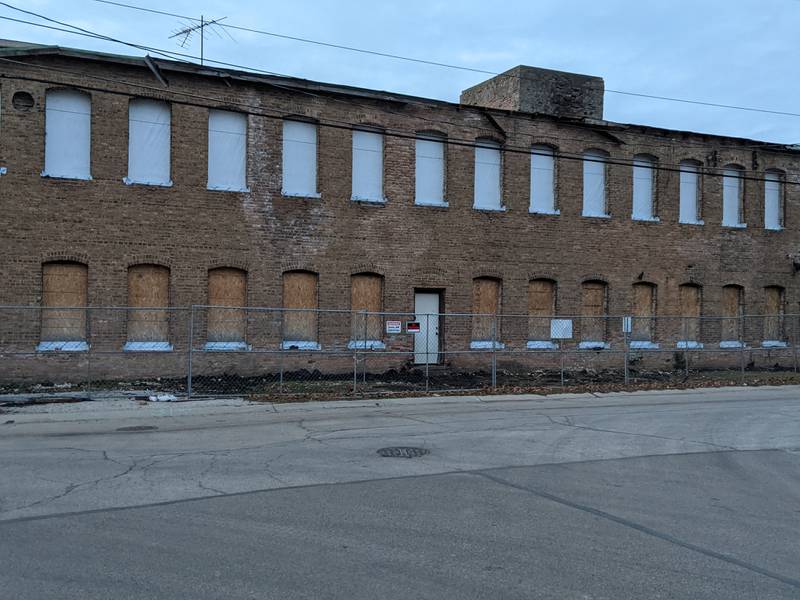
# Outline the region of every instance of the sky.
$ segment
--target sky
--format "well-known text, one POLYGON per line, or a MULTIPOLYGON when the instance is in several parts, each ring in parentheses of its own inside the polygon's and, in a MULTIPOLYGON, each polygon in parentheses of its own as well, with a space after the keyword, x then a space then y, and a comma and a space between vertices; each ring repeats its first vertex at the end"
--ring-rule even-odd
MULTIPOLYGON (((655 2, 640 0, 507 0, 503 1, 439 0, 391 2, 337 1, 180 0, 176 1, 119 0, 126 3, 194 17, 225 18, 224 23, 332 43, 495 72, 501 72, 520 64, 601 76, 607 89, 788 112, 800 113, 800 79, 797 74, 800 22, 800 0, 679 0, 655 2)), ((487 79, 489 75, 386 58, 231 29, 229 36, 220 30, 206 32, 205 58, 305 78, 457 102, 461 90, 487 79)), ((800 143, 800 117, 699 106, 606 92, 605 119, 615 121, 757 139, 781 143, 800 143)), ((199 56, 199 39, 195 37, 183 49, 171 35, 187 23, 177 18, 146 13, 86 0, 9 0, 5 3, 124 41, 199 56)), ((119 44, 0 20, 0 37, 141 56, 144 52, 119 44)), ((43 22, 36 18, 0 4, 0 16, 43 22)))

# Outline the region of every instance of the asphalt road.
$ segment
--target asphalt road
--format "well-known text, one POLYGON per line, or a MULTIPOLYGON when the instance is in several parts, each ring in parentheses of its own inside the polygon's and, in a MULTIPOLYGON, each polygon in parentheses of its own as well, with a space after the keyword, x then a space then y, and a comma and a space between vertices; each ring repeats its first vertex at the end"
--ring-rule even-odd
POLYGON ((715 599, 800 598, 800 389, 788 387, 538 398, 464 398, 297 405, 246 405, 236 402, 207 402, 164 406, 117 402, 15 409, 0 415, 0 430, 0 597, 19 599, 392 598, 715 599), (396 444, 427 448, 431 454, 415 459, 381 458, 375 450, 396 444))

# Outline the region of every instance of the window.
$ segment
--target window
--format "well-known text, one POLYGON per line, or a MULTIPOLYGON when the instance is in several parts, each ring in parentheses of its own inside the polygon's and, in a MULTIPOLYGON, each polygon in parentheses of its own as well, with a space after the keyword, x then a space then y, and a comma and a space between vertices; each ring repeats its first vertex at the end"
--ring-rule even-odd
POLYGON ((90 168, 91 140, 91 98, 86 94, 71 90, 49 90, 46 95, 45 136, 45 165, 42 176, 78 179, 91 179, 90 168))
POLYGON ((416 139, 415 192, 415 203, 419 205, 446 206, 445 195, 445 142, 443 136, 431 133, 422 134, 416 139))
POLYGON ((40 351, 85 351, 89 349, 86 338, 87 326, 87 317, 86 312, 88 289, 88 267, 80 262, 50 262, 42 265, 42 304, 40 342, 36 349, 40 351))
POLYGON ((320 195, 317 190, 317 125, 313 123, 287 120, 283 124, 283 175, 282 192, 284 196, 295 196, 313 198, 319 198, 320 195))
POLYGON ((783 206, 784 184, 784 176, 782 172, 774 170, 765 171, 765 180, 764 217, 765 228, 769 230, 781 230, 783 227, 783 206))
POLYGON ((307 350, 319 350, 320 346, 317 340, 318 328, 317 312, 318 306, 318 298, 317 287, 318 277, 316 273, 305 271, 288 271, 283 274, 283 322, 282 347, 286 349, 307 350))
POLYGON ((701 328, 701 313, 702 289, 699 285, 688 283, 679 286, 679 305, 681 320, 681 331, 677 348, 696 349, 701 349, 703 345, 700 340, 701 328))
POLYGON ((700 196, 700 162, 689 160, 680 161, 680 189, 679 212, 679 222, 687 224, 703 224, 701 213, 700 196))
POLYGON ((170 272, 167 267, 149 264, 132 265, 128 270, 128 302, 127 341, 123 350, 130 351, 171 351, 172 347, 168 340, 169 330, 169 280, 170 272))
POLYGON ((654 194, 655 166, 656 162, 654 158, 648 155, 635 155, 633 163, 633 192, 632 219, 637 220, 653 221, 656 220, 654 194))
POLYGON ((737 348, 743 346, 742 337, 743 332, 742 327, 743 323, 742 318, 744 314, 744 291, 742 287, 738 285, 727 285, 722 288, 721 325, 720 348, 737 348))
POLYGON ((351 340, 349 344, 349 349, 381 349, 385 347, 382 341, 382 314, 364 314, 382 312, 383 285, 383 279, 380 275, 372 273, 359 273, 351 276, 351 340))
POLYGON ((246 114, 220 110, 209 110, 208 131, 208 189, 226 191, 247 191, 246 174, 247 120, 246 114))
POLYGON ((371 202, 385 202, 383 191, 383 135, 377 132, 361 130, 353 130, 352 139, 352 200, 371 202))
POLYGON ((658 344, 654 340, 656 297, 656 285, 645 282, 638 282, 633 285, 631 336, 630 347, 634 349, 658 349, 658 344))
POLYGON ((607 314, 607 285, 604 281, 592 280, 582 283, 582 305, 580 325, 581 336, 580 349, 602 349, 610 347, 606 342, 607 314))
POLYGON ((599 150, 589 150, 584 153, 583 166, 583 206, 582 215, 589 217, 609 217, 606 200, 606 187, 607 153, 599 150))
POLYGON ((499 342, 500 336, 500 322, 498 318, 500 312, 502 280, 486 277, 480 277, 473 280, 472 334, 471 349, 502 348, 503 344, 499 342))
POLYGON ((544 214, 560 214, 556 207, 555 186, 555 154, 553 148, 545 145, 533 145, 531 157, 530 203, 529 212, 544 214))
POLYGON ((556 313, 556 282, 549 279, 534 279, 529 282, 528 289, 528 336, 527 349, 555 349, 556 345, 551 341, 550 328, 550 320, 556 313))
POLYGON ((246 287, 247 275, 245 271, 234 268, 221 267, 209 270, 208 277, 207 342, 205 350, 243 350, 247 349, 245 341, 247 316, 245 308, 247 304, 247 291, 246 287))
POLYGON ((169 105, 165 102, 153 100, 137 99, 131 101, 129 105, 128 175, 124 181, 128 184, 143 184, 161 186, 171 186, 170 169, 171 118, 169 105))
POLYGON ((736 165, 727 165, 723 171, 723 210, 722 225, 729 227, 737 227, 742 228, 746 226, 743 220, 743 182, 744 170, 740 167, 736 165))
POLYGON ((764 288, 764 328, 762 344, 763 347, 784 347, 787 345, 786 340, 786 335, 784 323, 785 303, 785 292, 784 288, 777 286, 769 286, 764 288))
POLYGON ((491 140, 478 140, 475 151, 474 196, 474 208, 482 210, 503 210, 501 195, 501 148, 500 144, 491 140))

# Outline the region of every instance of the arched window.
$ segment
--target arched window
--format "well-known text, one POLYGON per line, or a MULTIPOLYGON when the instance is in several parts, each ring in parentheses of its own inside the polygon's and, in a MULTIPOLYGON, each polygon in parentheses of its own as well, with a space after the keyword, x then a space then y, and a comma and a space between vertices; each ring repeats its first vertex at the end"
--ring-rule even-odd
POLYGON ((226 191, 246 191, 247 115, 242 113, 211 109, 208 116, 208 189, 226 191))
POLYGON ((729 164, 724 167, 723 172, 723 209, 722 226, 742 228, 746 227, 744 220, 744 169, 737 165, 729 164))
POLYGON ((291 196, 313 198, 321 197, 317 189, 317 179, 318 127, 316 123, 293 120, 284 120, 283 125, 282 166, 282 195, 291 196))
POLYGON ((764 223, 765 229, 772 230, 782 230, 784 221, 784 188, 785 176, 782 171, 774 170, 767 170, 764 175, 765 181, 764 214, 764 223))
POLYGON ((606 180, 608 153, 601 150, 587 150, 583 155, 583 206, 582 215, 590 217, 608 217, 608 212, 606 193, 606 180))
POLYGON ((282 345, 284 349, 311 350, 319 350, 318 335, 318 274, 308 271, 297 270, 284 272, 283 277, 283 338, 282 345))
POLYGON ((382 325, 383 319, 381 314, 367 314, 382 312, 383 290, 383 277, 374 273, 359 273, 351 276, 351 335, 350 348, 377 349, 384 347, 382 340, 383 334, 382 325))
POLYGON ((555 281, 545 278, 530 280, 528 287, 528 337, 527 348, 532 349, 550 349, 555 348, 555 344, 551 341, 550 320, 556 315, 556 296, 557 286, 555 281))
POLYGON ((171 351, 173 346, 169 343, 169 286, 170 272, 167 267, 151 264, 139 264, 128 268, 128 311, 126 351, 171 351))
POLYGON ((632 301, 631 348, 646 349, 659 347, 654 342, 655 319, 656 309, 656 287, 653 283, 637 282, 632 286, 633 296, 632 301))
POLYGON ((702 224, 700 175, 701 165, 698 161, 692 160, 684 160, 680 162, 680 188, 679 211, 679 222, 687 224, 702 224))
POLYGON ((384 138, 383 133, 375 130, 354 129, 352 133, 352 200, 370 202, 385 202, 383 187, 383 166, 384 138))
POLYGON ((556 201, 555 168, 555 152, 552 147, 545 145, 533 145, 531 152, 530 206, 529 211, 533 213, 546 214, 558 214, 556 201))
POLYGON ((634 157, 633 164, 633 189, 632 212, 632 219, 639 220, 651 221, 656 219, 655 208, 655 172, 656 159, 649 155, 643 154, 639 154, 634 157))
POLYGON ((419 133, 415 142, 415 205, 446 206, 445 193, 445 153, 446 145, 444 135, 432 132, 419 133))
POLYGON ((90 169, 91 155, 91 99, 87 94, 73 90, 63 89, 47 90, 46 97, 45 136, 45 167, 42 175, 53 177, 79 179, 91 179, 90 169))
POLYGON ((764 328, 762 346, 767 347, 782 347, 786 346, 786 334, 784 321, 785 305, 785 288, 778 286, 768 286, 764 288, 764 328))
POLYGON ((579 347, 586 349, 601 349, 609 347, 606 342, 607 326, 608 286, 604 281, 596 280, 589 280, 582 284, 580 329, 581 333, 581 341, 579 347))
POLYGON ((702 348, 701 337, 702 289, 699 285, 691 283, 679 285, 679 306, 681 321, 678 348, 702 348))
POLYGON ((128 159, 128 175, 124 181, 129 184, 142 184, 162 186, 171 186, 171 120, 170 104, 162 101, 146 99, 133 99, 129 104, 128 159))
POLYGON ((222 267, 208 270, 208 288, 207 337, 206 350, 246 350, 246 337, 247 275, 245 271, 235 268, 222 267))
POLYGON ((727 285, 722 288, 720 347, 728 348, 741 347, 743 344, 743 323, 742 319, 744 315, 744 290, 742 286, 736 285, 727 285))
POLYGON ((86 311, 88 292, 88 268, 85 264, 67 261, 46 262, 42 266, 42 304, 40 342, 36 350, 43 351, 59 350, 64 351, 83 351, 88 350, 86 333, 87 329, 87 318, 86 311))
POLYGON ((472 335, 471 348, 492 348, 494 342, 494 347, 501 347, 500 341, 500 321, 499 316, 501 307, 502 289, 502 281, 496 278, 488 277, 473 278, 472 335))
POLYGON ((480 139, 476 141, 475 153, 474 186, 474 208, 484 210, 502 210, 502 163, 501 146, 498 142, 487 139, 480 139))

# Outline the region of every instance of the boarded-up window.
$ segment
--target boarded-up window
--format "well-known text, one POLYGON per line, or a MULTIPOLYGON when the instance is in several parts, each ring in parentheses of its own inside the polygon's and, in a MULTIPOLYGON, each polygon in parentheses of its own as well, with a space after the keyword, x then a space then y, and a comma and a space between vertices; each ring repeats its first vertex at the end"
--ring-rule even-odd
POLYGON ((352 199, 360 201, 385 202, 383 190, 383 146, 384 142, 383 135, 378 132, 354 130, 352 134, 352 199))
POLYGON ((548 279, 534 279, 529 282, 528 291, 528 305, 529 325, 528 340, 535 341, 550 341, 550 319, 556 314, 556 283, 548 279))
POLYGON ((648 155, 635 155, 633 163, 633 195, 632 218, 635 220, 653 220, 655 216, 654 187, 655 171, 655 159, 648 155))
POLYGON ((227 191, 246 191, 246 158, 247 136, 247 115, 235 112, 219 110, 210 110, 208 124, 208 189, 227 191))
POLYGON ((500 144, 491 140, 479 140, 475 148, 474 193, 474 208, 486 210, 502 210, 501 183, 502 165, 500 144))
POLYGON ((88 281, 88 269, 86 265, 73 262, 51 262, 42 265, 42 293, 41 340, 43 349, 63 349, 47 342, 81 342, 86 340, 86 313, 88 281))
POLYGON ((780 342, 785 340, 784 318, 785 306, 784 288, 776 286, 769 286, 764 289, 765 294, 764 317, 764 328, 763 341, 780 342))
POLYGON ((421 205, 445 205, 444 189, 445 177, 445 142, 443 136, 431 133, 422 135, 416 139, 415 154, 415 203, 421 205))
POLYGON ((91 115, 91 101, 89 95, 73 90, 49 90, 46 95, 45 146, 45 166, 43 175, 54 177, 84 179, 90 179, 91 115))
POLYGON ((152 100, 138 99, 131 101, 129 106, 128 175, 124 182, 131 184, 133 183, 166 186, 172 185, 170 170, 171 120, 170 107, 166 102, 152 100))
POLYGON ((283 314, 283 342, 285 347, 296 347, 302 349, 315 349, 317 345, 317 310, 318 306, 317 283, 317 274, 305 271, 288 271, 283 274, 283 306, 285 310, 283 314))
POLYGON ((499 341, 499 320, 496 316, 500 312, 501 292, 501 281, 493 278, 482 277, 473 279, 473 308, 472 341, 499 341))
POLYGON ((727 285, 722 288, 722 297, 721 316, 722 316, 720 340, 724 342, 727 341, 740 341, 742 333, 742 318, 744 314, 744 291, 742 287, 737 285, 727 285))
POLYGON ((689 160, 685 160, 680 162, 680 189, 679 212, 679 220, 682 223, 693 224, 702 224, 700 200, 700 165, 697 161, 689 160))
POLYGON ((128 270, 128 317, 126 350, 161 350, 170 349, 168 345, 169 322, 168 318, 169 294, 169 269, 163 266, 148 264, 132 265, 128 270))
POLYGON ((382 318, 380 314, 364 314, 382 312, 383 277, 373 273, 361 273, 351 276, 351 299, 352 323, 351 340, 362 342, 374 342, 382 339, 382 318))
POLYGON ((245 341, 246 319, 246 312, 243 308, 247 305, 246 293, 246 272, 242 270, 233 268, 217 268, 208 271, 208 278, 208 330, 207 334, 208 342, 223 345, 241 343, 245 341))
POLYGON ((722 225, 732 227, 740 227, 744 226, 743 219, 743 181, 744 172, 742 168, 736 165, 728 165, 724 168, 723 175, 723 210, 722 225))
POLYGON ((582 284, 581 340, 585 343, 589 342, 604 343, 606 338, 607 284, 602 281, 587 281, 582 284))
POLYGON ((555 181, 555 158, 553 148, 543 145, 534 145, 532 149, 531 158, 530 203, 529 212, 548 214, 556 214, 555 181))
POLYGON ((649 342, 653 340, 656 296, 656 286, 649 283, 641 282, 633 285, 632 317, 631 338, 632 341, 649 342))
POLYGON ((583 154, 583 203, 582 216, 601 217, 608 216, 606 197, 606 187, 607 153, 597 150, 589 150, 583 154))
POLYGON ((317 127, 314 123, 286 120, 283 124, 283 155, 282 162, 283 174, 282 193, 287 196, 318 197, 317 188, 317 127))
POLYGON ((685 342, 700 342, 701 306, 701 287, 694 284, 684 284, 679 286, 679 295, 680 315, 682 318, 680 339, 685 342))
POLYGON ((764 216, 765 228, 771 230, 780 230, 783 226, 783 205, 784 183, 784 176, 782 172, 772 170, 765 172, 765 185, 764 216))

